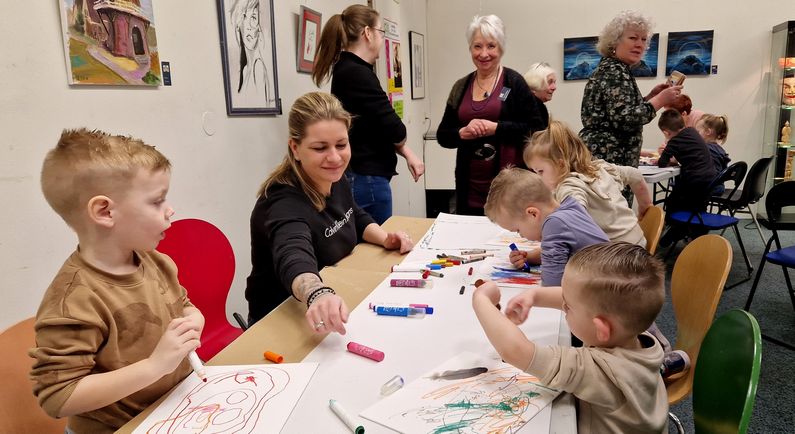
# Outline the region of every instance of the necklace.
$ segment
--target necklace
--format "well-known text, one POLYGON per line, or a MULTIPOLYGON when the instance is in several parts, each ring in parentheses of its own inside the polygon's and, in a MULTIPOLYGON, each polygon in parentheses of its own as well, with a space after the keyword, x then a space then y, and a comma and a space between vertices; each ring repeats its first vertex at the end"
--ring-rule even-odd
POLYGON ((479 79, 478 75, 479 74, 475 73, 476 83, 479 89, 484 91, 483 96, 484 98, 488 98, 493 92, 496 86, 497 80, 501 73, 502 67, 500 66, 497 73, 494 77, 494 79, 490 89, 481 85, 479 79))

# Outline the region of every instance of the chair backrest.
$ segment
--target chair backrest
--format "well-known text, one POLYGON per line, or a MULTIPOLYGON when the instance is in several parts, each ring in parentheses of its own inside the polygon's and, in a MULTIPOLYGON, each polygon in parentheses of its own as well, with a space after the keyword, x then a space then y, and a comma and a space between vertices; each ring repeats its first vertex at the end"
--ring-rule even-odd
POLYGON ((730 165, 719 174, 714 184, 723 184, 728 181, 733 182, 733 186, 728 192, 725 197, 732 197, 741 185, 748 169, 747 163, 743 161, 739 161, 730 165))
POLYGON ((651 206, 648 209, 641 220, 639 220, 639 225, 643 231, 646 242, 646 248, 649 253, 653 255, 656 251, 664 224, 664 212, 661 207, 651 206))
POLYGON ((740 198, 732 205, 736 208, 742 208, 750 204, 756 203, 765 193, 765 189, 767 181, 767 176, 770 165, 774 157, 762 157, 752 165, 748 171, 740 198))
POLYGON ((205 318, 205 326, 202 335, 202 346, 196 351, 202 359, 207 360, 243 332, 230 324, 226 316, 226 300, 233 280, 235 268, 234 252, 226 236, 216 227, 210 223, 199 219, 184 219, 173 222, 158 246, 157 250, 170 256, 177 265, 179 282, 186 288, 191 302, 201 311, 205 318), (231 330, 232 336, 228 341, 217 342, 220 330, 231 330))
POLYGON ((57 419, 51 418, 42 410, 32 392, 33 383, 28 377, 34 360, 27 355, 28 350, 35 346, 34 318, 29 318, 14 325, 0 334, 0 346, 3 352, 3 356, 0 360, 0 376, 3 380, 2 392, 0 394, 0 433, 39 434, 46 434, 51 433, 64 434, 67 418, 57 419))
POLYGON ((693 412, 696 433, 745 433, 751 418, 760 372, 762 345, 760 328, 755 318, 747 312, 735 308, 717 319, 709 329, 702 343, 698 364, 695 369, 695 375, 693 387, 693 412))
MULTIPOLYGON (((732 262, 732 249, 728 241, 719 235, 709 234, 696 238, 684 248, 676 260, 671 277, 671 299, 677 322, 677 335, 675 347, 687 352, 691 361, 691 366, 696 366, 702 340, 713 320, 732 262)), ((694 369, 690 368, 684 376, 667 385, 669 402, 675 402, 687 396, 691 392, 694 369)))
POLYGON ((783 207, 795 206, 795 181, 784 181, 773 186, 769 191, 765 203, 768 220, 775 228, 775 223, 781 219, 781 211, 783 207))

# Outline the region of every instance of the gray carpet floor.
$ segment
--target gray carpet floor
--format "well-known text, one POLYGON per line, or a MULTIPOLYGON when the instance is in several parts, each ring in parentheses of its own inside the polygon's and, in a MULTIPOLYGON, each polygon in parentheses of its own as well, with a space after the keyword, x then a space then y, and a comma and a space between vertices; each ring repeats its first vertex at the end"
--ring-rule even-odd
MULTIPOLYGON (((760 378, 749 433, 795 433, 795 352, 763 340, 760 378)), ((781 267, 766 264, 750 311, 758 320, 763 333, 795 345, 795 312, 791 303, 781 267)), ((764 251, 764 243, 750 220, 740 220, 740 232, 755 274, 764 251)), ((730 309, 743 308, 753 283, 753 279, 723 293, 716 313, 717 317, 730 309)), ((747 275, 746 267, 734 233, 730 229, 723 235, 733 246, 733 261, 728 280, 729 284, 739 281, 747 275)), ((657 322, 660 329, 673 342, 676 335, 676 322, 670 300, 670 288, 667 288, 666 302, 657 322)), ((694 432, 692 400, 688 398, 671 406, 671 411, 679 417, 688 433, 694 432)), ((783 247, 795 245, 795 232, 779 232, 783 247)), ((680 243, 666 262, 668 272, 667 285, 670 281, 670 274, 677 255, 684 246, 680 243)), ((657 255, 665 255, 668 249, 660 249, 657 255)), ((766 239, 772 234, 762 227, 766 239)), ((790 270, 790 277, 795 279, 795 270, 790 270)), ((672 425, 669 431, 676 432, 672 425)))

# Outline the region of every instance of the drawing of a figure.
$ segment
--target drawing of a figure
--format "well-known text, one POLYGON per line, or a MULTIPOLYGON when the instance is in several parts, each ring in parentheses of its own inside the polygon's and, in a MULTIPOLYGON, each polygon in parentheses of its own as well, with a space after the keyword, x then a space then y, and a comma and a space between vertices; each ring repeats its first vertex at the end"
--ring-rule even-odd
POLYGON ((400 43, 394 42, 392 43, 393 57, 393 61, 392 65, 393 69, 394 84, 395 88, 402 88, 402 69, 401 62, 399 57, 399 53, 400 43))
POLYGON ((270 21, 269 17, 261 17, 260 0, 237 0, 233 3, 230 13, 232 27, 234 31, 234 37, 240 51, 237 72, 230 66, 232 76, 237 73, 238 80, 235 99, 241 107, 246 105, 255 107, 270 106, 273 99, 269 77, 268 67, 272 56, 270 54, 269 31, 263 31, 262 24, 268 25, 270 21))

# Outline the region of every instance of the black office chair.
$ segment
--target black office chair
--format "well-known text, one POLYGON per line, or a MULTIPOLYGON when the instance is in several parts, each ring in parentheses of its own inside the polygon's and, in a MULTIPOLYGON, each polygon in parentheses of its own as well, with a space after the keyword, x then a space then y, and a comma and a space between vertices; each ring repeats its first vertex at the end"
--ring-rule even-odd
MULTIPOLYGON (((724 230, 730 227, 733 229, 744 258, 748 272, 747 277, 739 281, 725 287, 725 289, 730 289, 738 285, 751 279, 753 268, 747 255, 738 227, 739 219, 731 215, 725 215, 717 213, 688 211, 676 211, 669 214, 669 223, 672 225, 682 225, 686 227, 691 238, 695 238, 699 235, 711 231, 720 230, 724 230)), ((725 179, 727 171, 734 170, 732 165, 719 174, 709 185, 706 191, 711 192, 721 182, 725 179)), ((675 240, 666 254, 666 258, 674 250, 679 240, 675 240)), ((703 199, 703 205, 700 209, 706 209, 710 198, 707 194, 703 199)))
MULTIPOLYGON (((778 232, 782 230, 789 231, 795 230, 795 219, 790 216, 782 216, 782 208, 795 205, 795 181, 786 181, 773 186, 767 195, 766 204, 767 219, 764 225, 773 232, 766 244, 764 252, 745 306, 745 310, 749 311, 756 290, 762 273, 763 268, 766 262, 781 266, 783 271, 785 280, 793 307, 795 310, 795 293, 787 268, 795 268, 795 245, 782 248, 778 232), (770 251, 774 242, 777 250, 770 251)), ((765 339, 794 351, 794 345, 763 335, 765 339)))
POLYGON ((756 203, 764 196, 767 179, 768 170, 773 160, 773 156, 761 158, 754 163, 748 171, 743 188, 732 192, 724 192, 724 195, 718 198, 712 197, 711 202, 717 205, 719 209, 718 213, 727 210, 733 217, 737 212, 750 214, 761 238, 764 243, 766 241, 755 214, 750 210, 750 205, 756 203))
POLYGON ((739 198, 740 194, 737 192, 745 177, 748 167, 747 163, 743 161, 739 161, 730 165, 719 174, 716 187, 730 181, 733 183, 733 186, 719 194, 715 194, 710 191, 711 196, 709 199, 709 208, 711 213, 716 207, 718 213, 727 208, 725 205, 725 198, 735 197, 739 198))

